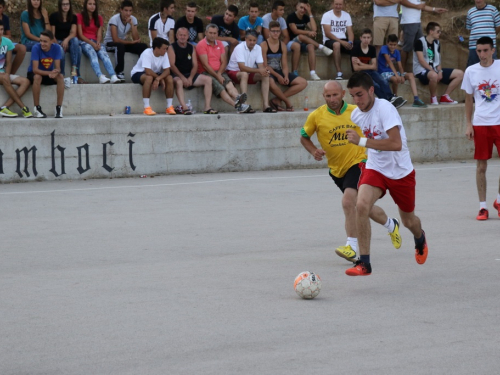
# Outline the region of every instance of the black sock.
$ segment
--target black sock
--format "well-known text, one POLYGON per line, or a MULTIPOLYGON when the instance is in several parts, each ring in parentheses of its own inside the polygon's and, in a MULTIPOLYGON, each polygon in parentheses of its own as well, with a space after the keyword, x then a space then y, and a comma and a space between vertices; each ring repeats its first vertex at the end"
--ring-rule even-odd
POLYGON ((423 230, 422 233, 421 237, 417 239, 415 236, 414 238, 416 248, 420 250, 423 249, 425 241, 425 236, 423 230))
POLYGON ((370 264, 370 255, 360 255, 360 261, 364 263, 365 264, 370 264))

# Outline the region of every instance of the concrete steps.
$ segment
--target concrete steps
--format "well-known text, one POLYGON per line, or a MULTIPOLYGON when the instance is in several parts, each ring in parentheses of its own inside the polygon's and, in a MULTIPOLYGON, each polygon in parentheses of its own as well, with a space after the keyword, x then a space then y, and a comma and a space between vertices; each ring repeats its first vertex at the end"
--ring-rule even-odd
MULTIPOLYGON (((70 116, 60 120, 52 118, 42 119, 2 119, 0 129, 0 182, 66 179, 108 178, 177 173, 198 173, 297 168, 326 168, 326 164, 315 161, 299 144, 300 132, 309 112, 298 111, 293 113, 239 115, 235 114, 179 116, 158 115, 153 117, 134 115, 92 116, 88 115, 70 116)), ((464 105, 434 107, 423 110, 404 106, 400 111, 408 137, 413 160, 417 162, 447 160, 468 159, 472 157, 473 143, 464 139, 464 105)), ((96 96, 95 105, 99 102, 98 98, 103 96, 96 96)), ((94 86, 107 88, 111 86, 94 86)))

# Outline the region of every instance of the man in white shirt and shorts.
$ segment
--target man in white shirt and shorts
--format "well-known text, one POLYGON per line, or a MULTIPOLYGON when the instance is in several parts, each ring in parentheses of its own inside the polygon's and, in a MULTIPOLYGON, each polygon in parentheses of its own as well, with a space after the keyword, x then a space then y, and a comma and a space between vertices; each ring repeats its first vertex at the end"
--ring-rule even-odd
POLYGON ((375 98, 373 80, 369 75, 363 72, 356 72, 350 78, 347 85, 349 92, 358 108, 352 112, 351 120, 360 127, 364 137, 360 137, 356 131, 351 129, 346 130, 348 142, 367 148, 368 160, 359 180, 356 210, 356 218, 358 234, 358 247, 360 254, 360 260, 351 268, 346 270, 346 274, 350 276, 366 276, 371 274, 370 251, 371 228, 370 223, 370 212, 373 216, 372 209, 378 199, 382 198, 388 190, 398 207, 403 225, 409 229, 414 236, 415 244, 415 258, 418 264, 425 264, 428 252, 428 248, 420 219, 414 214, 415 204, 415 172, 412 164, 402 121, 396 109, 390 102, 382 99, 375 98))
MULTIPOLYGON (((462 84, 462 88, 466 93, 465 107, 467 124, 466 135, 469 140, 474 140, 475 150, 474 157, 477 161, 476 178, 477 187, 480 204, 480 210, 476 220, 485 220, 489 218, 486 201, 486 178, 487 160, 492 158, 493 143, 500 153, 500 60, 494 60, 493 56, 495 52, 493 40, 488 36, 477 39, 476 49, 480 62, 470 66, 466 70, 462 84), (475 109, 473 112, 473 99, 475 103, 475 109)), ((500 218, 500 185, 498 194, 492 206, 497 210, 500 218)))

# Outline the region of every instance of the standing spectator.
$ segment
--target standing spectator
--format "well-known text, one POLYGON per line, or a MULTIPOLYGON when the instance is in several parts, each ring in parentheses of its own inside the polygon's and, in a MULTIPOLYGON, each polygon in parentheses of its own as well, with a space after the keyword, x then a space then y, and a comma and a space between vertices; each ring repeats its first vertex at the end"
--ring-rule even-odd
POLYGON ((170 65, 167 53, 169 42, 165 39, 157 37, 153 41, 153 47, 145 50, 141 55, 131 72, 131 78, 132 82, 143 86, 142 92, 143 94, 144 114, 149 116, 156 115, 150 105, 150 100, 151 92, 158 89, 161 86, 165 93, 166 99, 166 114, 172 115, 176 115, 175 111, 172 104, 174 90, 172 77, 170 74, 170 65))
POLYGON ((174 33, 177 34, 177 30, 182 27, 186 28, 189 31, 188 42, 194 45, 203 38, 203 24, 202 20, 198 17, 196 17, 197 10, 197 6, 195 2, 188 2, 186 8, 185 15, 178 19, 175 23, 174 33))
MULTIPOLYGON (((14 43, 14 50, 12 51, 15 57, 12 63, 11 74, 15 74, 22 63, 26 54, 26 47, 22 44, 18 43, 14 43)), ((10 28, 10 21, 8 15, 4 14, 5 6, 5 0, 0 0, 0 19, 3 23, 4 29, 4 36, 8 38, 12 41, 11 33, 10 28)))
MULTIPOLYGON (((489 218, 486 200, 486 191, 487 183, 486 178, 487 162, 492 156, 493 144, 495 144, 498 154, 500 150, 500 101, 498 97, 500 93, 500 61, 493 59, 494 45, 492 38, 486 36, 478 39, 476 43, 475 50, 479 57, 480 62, 471 66, 466 69, 462 87, 466 91, 465 110, 467 124, 466 135, 468 139, 474 141, 475 150, 474 157, 477 161, 476 182, 480 206, 480 210, 476 220, 485 220, 489 218)), ((500 218, 500 185, 498 193, 493 205, 500 218)))
POLYGON ((64 77, 61 73, 60 67, 62 50, 58 44, 53 43, 54 37, 53 33, 49 30, 43 30, 40 35, 40 43, 35 44, 32 48, 31 55, 31 63, 28 69, 27 79, 32 83, 32 87, 34 104, 34 117, 39 118, 46 118, 47 116, 42 110, 40 103, 40 99, 41 85, 57 85, 57 102, 55 110, 55 118, 63 118, 62 107, 64 92, 64 77))
POLYGON ((262 30, 263 20, 259 15, 260 12, 258 3, 254 2, 249 4, 249 14, 240 18, 238 23, 238 27, 240 31, 240 40, 244 40, 245 36, 245 32, 248 30, 255 30, 258 36, 257 40, 257 44, 261 44, 264 39, 262 34, 262 30))
POLYGON ((33 117, 33 116, 28 107, 22 102, 21 98, 30 86, 30 81, 26 78, 11 74, 12 51, 14 50, 14 46, 10 39, 3 36, 3 32, 4 28, 3 23, 0 19, 0 84, 4 87, 5 91, 9 97, 7 101, 0 108, 0 115, 6 117, 15 117, 19 116, 8 108, 15 103, 22 109, 23 116, 26 118, 33 117), (17 90, 13 88, 12 83, 18 86, 17 90))
POLYGON ((269 105, 269 73, 264 64, 261 47, 257 44, 257 33, 253 30, 248 30, 245 37, 245 41, 237 46, 234 50, 230 60, 227 66, 228 75, 235 83, 239 83, 242 91, 247 93, 247 84, 255 84, 260 81, 261 83, 261 91, 263 103, 263 112, 268 113, 274 113, 278 112, 269 105))
POLYGON ((215 96, 220 98, 230 105, 235 107, 239 113, 245 113, 251 110, 250 106, 244 103, 247 97, 246 93, 239 94, 225 70, 227 65, 227 59, 224 48, 221 41, 217 40, 218 32, 218 26, 214 24, 206 25, 205 38, 198 43, 196 47, 196 51, 198 59, 198 73, 209 76, 212 80, 212 91, 215 96))
POLYGON ((466 21, 466 28, 470 30, 469 47, 469 55, 467 63, 467 67, 477 63, 480 61, 477 53, 476 52, 476 44, 478 39, 484 36, 488 36, 493 40, 494 48, 493 59, 497 59, 496 42, 496 34, 500 33, 500 14, 495 6, 486 4, 486 0, 475 0, 475 6, 468 11, 466 21))
POLYGON ((399 19, 398 8, 398 4, 399 0, 374 0, 373 11, 374 12, 373 29, 374 34, 373 43, 376 48, 377 57, 380 51, 380 50, 384 44, 384 40, 388 35, 395 34, 397 35, 399 26, 398 23, 399 19))
POLYGON ((155 38, 158 37, 165 39, 170 42, 174 42, 174 35, 175 21, 173 17, 175 10, 175 4, 174 0, 161 0, 160 7, 160 12, 154 15, 150 18, 148 22, 148 26, 150 42, 150 46, 152 46, 152 43, 155 38))
POLYGON ((353 69, 355 72, 362 71, 369 75, 373 78, 375 95, 379 98, 389 100, 397 109, 404 105, 407 101, 400 97, 393 95, 387 81, 378 73, 377 64, 376 51, 374 46, 370 45, 372 38, 372 33, 370 29, 364 29, 362 32, 360 37, 361 43, 355 45, 351 52, 351 60, 353 69))
POLYGON ((176 37, 177 41, 168 49, 168 56, 170 64, 177 97, 182 108, 183 115, 192 115, 191 109, 186 104, 184 94, 184 89, 190 90, 196 87, 203 87, 205 101, 204 110, 204 114, 216 114, 219 112, 211 108, 212 86, 212 79, 205 75, 198 74, 198 66, 196 52, 193 45, 188 43, 189 31, 183 27, 177 30, 176 37))
POLYGON ((391 84, 394 95, 397 95, 398 87, 399 84, 403 84, 408 80, 414 97, 413 107, 425 108, 428 106, 419 98, 414 75, 411 73, 406 73, 402 67, 400 53, 397 48, 398 40, 398 36, 395 34, 390 34, 387 38, 387 44, 382 47, 377 59, 378 71, 387 82, 391 84))
POLYGON ((303 78, 289 72, 288 67, 286 45, 280 39, 280 35, 281 31, 279 22, 273 21, 269 23, 269 28, 271 37, 263 43, 261 45, 264 63, 264 67, 270 72, 270 90, 276 97, 270 101, 271 107, 278 111, 283 111, 285 110, 291 112, 295 110, 288 98, 304 90, 307 85, 307 81, 303 78), (276 83, 289 88, 283 93, 276 83), (285 104, 285 108, 280 106, 282 100, 285 104))
POLYGON ((47 11, 42 4, 42 0, 27 0, 27 9, 21 13, 21 43, 26 46, 26 49, 29 53, 34 45, 40 42, 40 36, 42 31, 50 29, 49 17, 47 11))
POLYGON ((116 63, 115 70, 116 74, 119 79, 124 80, 125 51, 140 56, 144 50, 148 48, 146 44, 140 42, 140 37, 137 28, 137 19, 132 15, 133 7, 133 3, 129 0, 123 0, 120 6, 120 13, 114 15, 109 20, 106 34, 104 39, 104 43, 108 52, 113 52, 114 50, 116 63), (131 31, 132 40, 127 40, 127 34, 131 31))
POLYGON ((102 38, 103 18, 98 13, 98 5, 96 0, 84 0, 84 6, 82 12, 77 15, 77 31, 80 42, 80 46, 84 55, 89 58, 91 66, 99 80, 101 84, 110 83, 122 83, 121 79, 117 77, 105 48, 101 43, 102 38), (111 80, 102 73, 100 68, 98 58, 102 61, 106 70, 111 75, 111 80))
POLYGON ((344 1, 342 0, 333 0, 332 5, 333 9, 325 13, 322 18, 321 23, 323 30, 323 44, 333 50, 334 57, 334 61, 337 71, 337 76, 335 79, 339 80, 343 79, 343 76, 341 64, 341 52, 350 53, 353 47, 354 35, 352 27, 352 21, 350 16, 347 12, 343 11, 344 1))
POLYGON ((213 16, 211 22, 218 26, 218 31, 219 33, 217 39, 221 41, 226 51, 227 56, 229 57, 234 49, 239 43, 239 28, 234 20, 238 14, 238 8, 234 5, 229 5, 224 14, 225 15, 217 15, 213 16))
POLYGON ((439 24, 435 22, 429 22, 426 28, 427 36, 423 36, 415 42, 413 62, 413 72, 415 76, 423 85, 429 85, 432 105, 445 104, 457 104, 457 101, 452 100, 449 95, 455 88, 459 86, 463 78, 463 71, 458 69, 442 68, 441 63, 440 43, 439 40, 441 33, 441 28, 439 24), (447 89, 438 102, 436 95, 437 91, 437 84, 440 82, 448 85, 447 89))
POLYGON ((403 69, 406 69, 409 53, 413 51, 415 42, 423 36, 421 22, 421 12, 422 10, 430 12, 439 13, 447 12, 447 9, 427 6, 422 0, 400 0, 402 15, 401 22, 400 22, 403 33, 404 42, 403 43, 401 56, 403 69))
POLYGON ((77 76, 80 84, 84 82, 80 75, 81 49, 79 40, 77 37, 77 17, 73 12, 72 5, 70 0, 58 0, 58 11, 51 14, 49 18, 52 33, 54 34, 56 39, 63 49, 61 64, 65 66, 65 53, 69 51, 70 52, 72 68, 72 76, 77 76))
POLYGON ((315 69, 316 65, 316 60, 315 49, 318 48, 327 56, 331 55, 333 51, 322 44, 317 43, 314 39, 317 34, 317 28, 311 8, 308 0, 299 0, 296 6, 296 11, 290 14, 287 18, 287 22, 290 38, 291 39, 287 46, 287 50, 292 52, 292 70, 295 75, 298 75, 298 69, 301 52, 307 52, 311 79, 316 80, 322 79, 316 73, 315 69))
POLYGON ((288 32, 288 28, 285 20, 283 17, 285 9, 285 5, 284 1, 280 0, 276 0, 273 4, 271 13, 268 13, 263 16, 263 26, 262 24, 263 32, 263 38, 266 40, 270 38, 269 25, 271 21, 277 21, 280 23, 281 31, 281 37, 283 42, 287 45, 290 40, 290 37, 288 32))

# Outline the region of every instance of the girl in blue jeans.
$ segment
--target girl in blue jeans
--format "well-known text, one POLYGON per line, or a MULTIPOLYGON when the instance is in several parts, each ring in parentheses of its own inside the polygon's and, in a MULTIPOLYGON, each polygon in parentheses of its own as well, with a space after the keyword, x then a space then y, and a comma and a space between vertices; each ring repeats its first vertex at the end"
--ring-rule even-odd
POLYGON ((91 66, 99 79, 99 83, 103 84, 111 81, 111 83, 121 83, 123 81, 117 77, 109 57, 103 44, 101 46, 103 23, 103 18, 98 13, 98 8, 96 0, 85 0, 82 13, 77 14, 77 29, 78 37, 80 40, 80 46, 84 55, 90 59, 91 66), (111 80, 101 73, 98 58, 102 61, 106 70, 111 75, 111 80))
POLYGON ((80 65, 82 52, 80 46, 80 42, 77 37, 77 18, 72 9, 72 5, 70 0, 58 0, 58 11, 51 14, 49 18, 51 29, 58 43, 64 50, 61 66, 65 66, 65 53, 69 50, 71 58, 72 69, 71 76, 78 76, 78 83, 84 83, 83 79, 80 76, 80 65))

